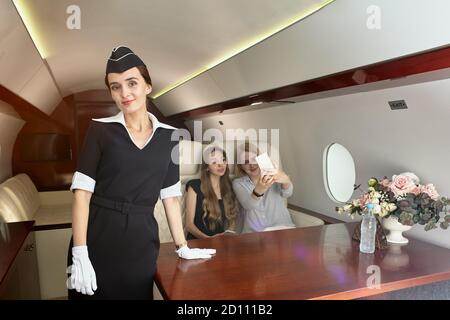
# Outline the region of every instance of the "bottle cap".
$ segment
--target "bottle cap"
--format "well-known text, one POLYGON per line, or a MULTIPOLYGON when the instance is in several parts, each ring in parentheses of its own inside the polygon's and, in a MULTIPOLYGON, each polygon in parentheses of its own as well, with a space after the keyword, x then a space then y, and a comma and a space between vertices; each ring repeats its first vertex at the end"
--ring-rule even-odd
POLYGON ((367 209, 373 209, 374 208, 374 204, 373 203, 369 203, 366 205, 367 209))

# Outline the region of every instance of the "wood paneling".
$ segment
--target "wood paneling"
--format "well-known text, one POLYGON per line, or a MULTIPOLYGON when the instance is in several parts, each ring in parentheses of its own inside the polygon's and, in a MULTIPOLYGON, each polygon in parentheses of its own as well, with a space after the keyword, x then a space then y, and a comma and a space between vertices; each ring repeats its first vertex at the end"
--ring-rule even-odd
POLYGON ((155 280, 161 292, 166 299, 291 299, 353 299, 425 284, 450 279, 450 250, 410 238, 409 244, 404 246, 392 244, 385 250, 378 250, 373 254, 364 254, 359 252, 359 243, 351 239, 356 223, 342 223, 323 226, 244 234, 235 236, 225 236, 189 241, 189 248, 214 248, 218 252, 212 259, 200 260, 191 260, 179 259, 174 251, 174 243, 161 244, 155 280), (367 284, 376 285, 368 278, 373 274, 367 270, 372 265, 380 268, 380 288, 370 288, 367 284))
POLYGON ((28 221, 24 222, 12 223, 7 224, 3 223, 0 223, 1 234, 0 239, 0 288, 3 281, 8 271, 19 252, 19 251, 28 235, 31 231, 34 223, 34 221, 28 221))
MULTIPOLYGON (((49 116, 28 102, 6 88, 0 85, 0 99, 10 104, 26 123, 18 135, 14 145, 12 159, 12 165, 13 175, 20 173, 27 173, 40 191, 49 190, 57 190, 66 188, 69 182, 69 175, 73 170, 73 165, 72 161, 41 161, 29 162, 22 158, 23 151, 29 147, 29 142, 35 138, 44 135, 61 135, 68 136, 71 144, 73 144, 71 123, 68 121, 61 121, 56 117, 49 116)), ((55 159, 61 151, 54 148, 58 148, 58 144, 49 145, 45 150, 47 159, 55 159)), ((67 106, 62 102, 56 109, 57 110, 63 105, 66 110, 60 114, 67 114, 67 106)), ((39 153, 45 152, 43 150, 39 150, 39 153)), ((36 154, 36 158, 40 154, 36 154)))
POLYGON ((20 156, 22 161, 29 162, 63 161, 71 161, 71 154, 70 137, 68 134, 46 133, 40 134, 22 134, 22 138, 20 150, 20 156))
POLYGON ((251 97, 247 96, 234 99, 184 112, 168 117, 168 120, 173 120, 193 118, 216 112, 247 106, 254 102, 262 101, 269 102, 336 89, 345 88, 391 79, 401 78, 406 76, 448 68, 450 67, 450 47, 446 47, 426 52, 420 53, 357 68, 334 74, 281 87, 258 93, 252 93, 251 97))
MULTIPOLYGON (((68 190, 71 182, 71 177, 74 171, 75 163, 73 160, 73 148, 75 141, 73 134, 73 130, 69 126, 65 126, 66 122, 59 122, 59 118, 50 118, 55 122, 64 124, 65 129, 63 130, 42 122, 34 118, 29 118, 27 122, 19 134, 14 145, 13 154, 13 174, 25 173, 29 175, 39 191, 68 190), (48 144, 44 150, 36 150, 34 157, 36 161, 29 162, 32 150, 30 142, 43 136, 63 136, 68 139, 63 147, 58 144, 48 144), (60 154, 69 152, 69 158, 61 158, 60 154), (45 153, 45 157, 38 160, 39 155, 45 153), (28 153, 22 152, 28 148, 28 153)), ((61 102, 55 110, 59 110, 59 108, 68 109, 64 102, 61 102)), ((60 115, 65 114, 61 112, 60 115)))

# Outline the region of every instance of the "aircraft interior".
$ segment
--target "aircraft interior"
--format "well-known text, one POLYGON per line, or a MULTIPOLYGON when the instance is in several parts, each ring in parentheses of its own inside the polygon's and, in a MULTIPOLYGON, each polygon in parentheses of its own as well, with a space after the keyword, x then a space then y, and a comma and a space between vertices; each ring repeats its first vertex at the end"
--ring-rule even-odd
POLYGON ((450 2, 446 0, 188 0, 0 0, 0 300, 126 299, 187 300, 369 300, 450 299, 450 149, 447 142, 450 135, 450 2))

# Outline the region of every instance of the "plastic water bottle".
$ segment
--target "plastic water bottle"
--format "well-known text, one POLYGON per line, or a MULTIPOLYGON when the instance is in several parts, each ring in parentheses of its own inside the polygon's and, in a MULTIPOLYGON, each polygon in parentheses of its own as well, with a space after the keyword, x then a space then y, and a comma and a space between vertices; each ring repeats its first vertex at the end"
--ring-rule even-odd
POLYGON ((377 224, 376 218, 374 217, 373 212, 374 204, 370 203, 366 206, 368 211, 363 215, 363 219, 361 225, 360 251, 364 253, 374 253, 375 249, 375 240, 377 224))

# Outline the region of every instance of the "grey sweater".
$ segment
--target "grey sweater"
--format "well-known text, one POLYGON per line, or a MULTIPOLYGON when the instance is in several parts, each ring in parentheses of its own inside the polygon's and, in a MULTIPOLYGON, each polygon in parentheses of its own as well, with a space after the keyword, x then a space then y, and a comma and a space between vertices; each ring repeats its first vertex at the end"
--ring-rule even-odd
POLYGON ((256 199, 251 195, 255 186, 248 176, 244 176, 233 180, 233 189, 241 206, 242 229, 242 233, 263 231, 265 228, 282 225, 285 226, 295 226, 292 221, 284 199, 290 197, 293 192, 293 186, 291 183, 288 189, 282 189, 280 183, 274 183, 264 194, 261 198, 256 199))

